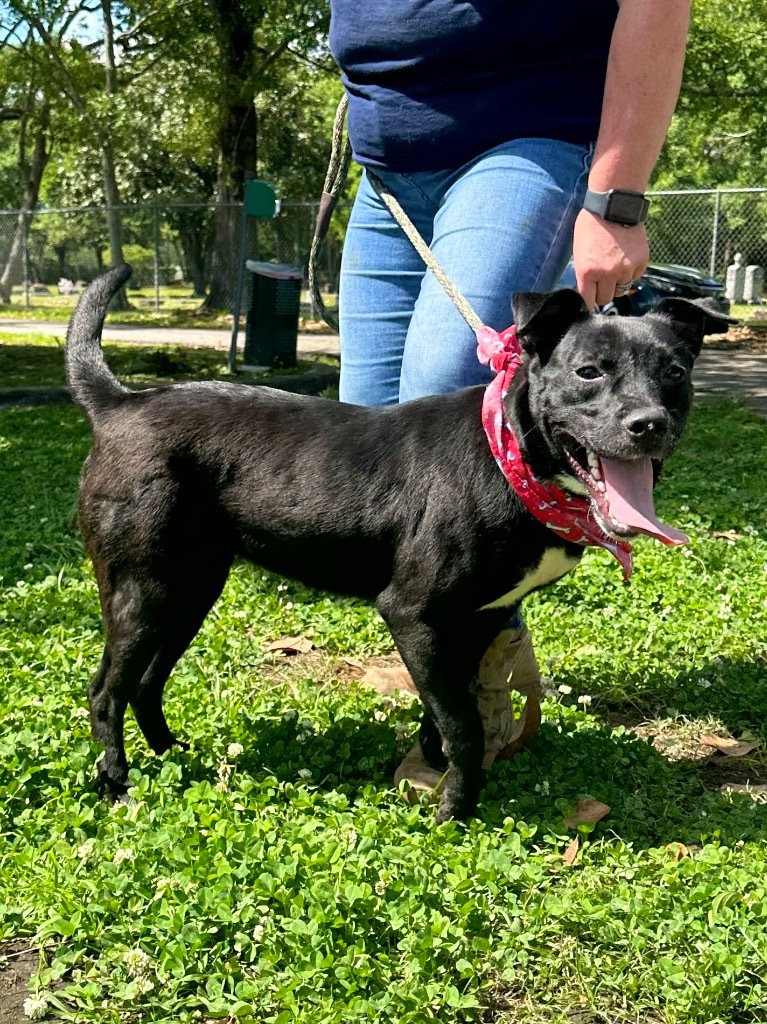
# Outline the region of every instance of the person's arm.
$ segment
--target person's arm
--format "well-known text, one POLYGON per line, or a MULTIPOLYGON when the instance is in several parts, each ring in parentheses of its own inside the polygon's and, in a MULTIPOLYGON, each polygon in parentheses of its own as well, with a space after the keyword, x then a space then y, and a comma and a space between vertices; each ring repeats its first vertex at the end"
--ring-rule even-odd
MULTIPOLYGON (((600 127, 589 179, 589 189, 603 193, 614 188, 644 193, 667 133, 680 89, 690 11, 690 0, 622 0, 611 43, 600 127)), ((645 225, 626 227, 604 221, 599 216, 583 210, 576 220, 573 249, 577 286, 588 306, 603 305, 615 298, 616 286, 634 280, 645 271, 649 257, 645 225)))

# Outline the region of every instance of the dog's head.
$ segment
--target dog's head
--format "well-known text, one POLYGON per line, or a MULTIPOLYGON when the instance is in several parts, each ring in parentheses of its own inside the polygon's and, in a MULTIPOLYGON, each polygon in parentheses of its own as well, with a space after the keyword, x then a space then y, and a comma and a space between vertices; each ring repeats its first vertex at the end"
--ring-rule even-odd
POLYGON ((519 340, 526 355, 524 371, 509 394, 507 412, 535 473, 573 492, 588 495, 595 520, 606 533, 620 539, 642 532, 671 541, 673 533, 659 523, 653 512, 652 487, 660 462, 672 453, 682 434, 692 399, 691 371, 706 334, 724 331, 732 321, 701 303, 680 299, 664 299, 653 312, 637 318, 591 314, 579 294, 571 289, 546 295, 525 293, 514 296, 513 311, 519 340))

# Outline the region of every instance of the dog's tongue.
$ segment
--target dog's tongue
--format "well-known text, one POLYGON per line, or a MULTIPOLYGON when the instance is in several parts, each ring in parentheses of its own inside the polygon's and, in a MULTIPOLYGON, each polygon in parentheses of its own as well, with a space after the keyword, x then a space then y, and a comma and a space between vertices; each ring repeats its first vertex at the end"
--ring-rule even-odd
POLYGON ((611 516, 617 521, 653 537, 668 545, 679 545, 689 542, 685 534, 660 522, 655 514, 652 495, 653 485, 653 471, 651 459, 646 457, 641 459, 628 461, 600 458, 601 469, 611 516))

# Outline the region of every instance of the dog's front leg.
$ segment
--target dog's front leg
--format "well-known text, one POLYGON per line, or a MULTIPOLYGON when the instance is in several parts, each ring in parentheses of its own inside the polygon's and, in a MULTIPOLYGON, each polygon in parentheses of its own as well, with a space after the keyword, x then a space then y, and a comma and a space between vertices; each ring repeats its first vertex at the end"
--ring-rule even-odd
POLYGON ((429 715, 437 727, 449 769, 445 781, 437 817, 438 823, 450 818, 465 819, 475 812, 484 777, 482 762, 484 750, 484 729, 471 684, 486 645, 486 637, 475 636, 471 627, 471 615, 460 626, 452 619, 436 626, 408 612, 388 593, 379 598, 378 606, 392 633, 396 645, 417 687, 429 715))

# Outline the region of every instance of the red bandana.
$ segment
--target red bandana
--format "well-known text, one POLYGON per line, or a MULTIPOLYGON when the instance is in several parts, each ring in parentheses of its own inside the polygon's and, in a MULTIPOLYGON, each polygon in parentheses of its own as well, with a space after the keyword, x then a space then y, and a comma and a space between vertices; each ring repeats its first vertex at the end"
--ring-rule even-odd
POLYGON ((502 472, 528 511, 542 524, 555 531, 568 541, 582 546, 593 545, 604 547, 619 561, 626 581, 632 573, 632 548, 628 541, 611 539, 594 520, 589 499, 570 494, 550 482, 541 481, 535 477, 522 455, 517 441, 504 415, 503 403, 515 373, 522 361, 522 351, 513 325, 500 334, 484 325, 477 330, 478 359, 497 373, 495 379, 487 386, 483 400, 482 419, 491 450, 502 472))

